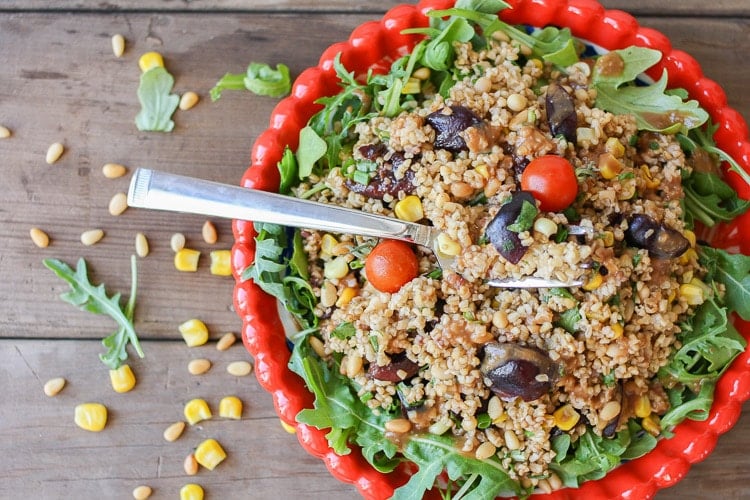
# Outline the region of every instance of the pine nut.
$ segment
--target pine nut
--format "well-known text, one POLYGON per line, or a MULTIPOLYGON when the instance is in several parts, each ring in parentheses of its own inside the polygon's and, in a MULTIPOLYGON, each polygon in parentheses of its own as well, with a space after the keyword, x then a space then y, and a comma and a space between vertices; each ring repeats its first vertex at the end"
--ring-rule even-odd
POLYGON ((474 189, 468 183, 461 181, 450 184, 450 189, 451 193, 457 198, 467 198, 474 193, 474 189))
POLYGON ((62 390, 66 383, 65 379, 61 377, 57 377, 49 380, 45 383, 43 388, 44 392, 47 396, 51 397, 55 396, 62 390))
POLYGON ((551 493, 553 490, 551 486, 549 481, 546 479, 540 479, 538 483, 537 484, 537 488, 543 492, 546 493, 551 493))
POLYGON ((146 485, 140 485, 134 489, 132 493, 134 500, 146 500, 151 496, 152 492, 152 488, 146 485))
POLYGON ((83 245, 89 246, 93 245, 100 241, 103 238, 104 234, 103 230, 99 229, 91 229, 93 230, 88 230, 82 233, 80 238, 83 245))
POLYGON ((252 366, 249 362, 245 361, 236 361, 231 363, 227 367, 227 372, 232 375, 237 376, 244 376, 249 375, 252 371, 252 366))
POLYGON ((179 108, 182 110, 189 110, 198 103, 199 97, 195 92, 189 91, 181 96, 179 104, 179 108))
POLYGON ((324 358, 326 357, 325 348, 323 342, 318 338, 314 336, 310 336, 309 341, 310 345, 319 357, 324 358))
POLYGON ((111 39, 112 48, 114 55, 118 58, 122 56, 124 52, 125 48, 125 41, 124 37, 120 34, 114 34, 111 39))
POLYGON ((493 421, 499 418, 503 415, 504 411, 500 398, 496 396, 492 396, 488 403, 487 412, 489 416, 493 421))
POLYGON ((224 351, 230 348, 236 341, 236 337, 233 332, 228 332, 223 335, 217 342, 216 347, 218 351, 224 351))
POLYGON ((111 199, 108 208, 110 215, 117 216, 121 214, 128 208, 127 201, 127 194, 123 192, 119 192, 114 195, 111 199))
POLYGON ((515 112, 519 112, 525 109, 528 103, 528 99, 522 94, 515 93, 508 96, 507 101, 507 105, 510 110, 515 112))
POLYGON ((402 418, 397 418, 387 421, 384 425, 386 431, 396 433, 405 433, 411 431, 411 423, 409 420, 402 418))
POLYGON ((182 434, 186 425, 184 421, 179 421, 172 424, 164 430, 163 436, 166 441, 173 442, 177 440, 182 434))
POLYGON ((600 421, 603 423, 609 422, 615 418, 619 415, 621 410, 621 404, 617 401, 609 401, 604 405, 600 411, 599 416, 600 421))
POLYGON ((190 476, 198 474, 198 463, 193 453, 189 453, 186 457, 184 461, 183 466, 185 473, 190 476))
POLYGON ((504 440, 506 445, 509 450, 516 450, 520 448, 521 444, 518 438, 514 432, 510 430, 505 430, 504 435, 504 440))
POLYGON ((561 489, 563 486, 562 479, 561 481, 560 477, 553 473, 551 473, 548 479, 548 482, 553 491, 556 490, 561 489))
POLYGON ((200 375, 205 373, 211 368, 211 364, 210 360, 201 358, 191 360, 188 364, 188 370, 190 374, 195 375, 200 375))
POLYGON ((476 449, 475 453, 475 457, 479 460, 483 460, 492 457, 496 452, 496 447, 490 442, 488 441, 483 443, 476 449))
POLYGON ((337 293, 336 286, 332 283, 326 279, 321 288, 320 302, 321 306, 325 307, 329 307, 333 306, 336 302, 337 298, 337 293))
POLYGON ((62 155, 64 151, 64 146, 59 142, 55 142, 49 146, 48 151, 47 149, 45 160, 47 164, 52 164, 59 160, 62 155))
POLYGON ((218 238, 216 228, 211 221, 207 221, 203 224, 202 231, 202 236, 205 242, 209 244, 215 244, 218 238))
POLYGON ((102 172, 105 177, 111 179, 118 178, 124 175, 127 171, 126 167, 120 164, 112 163, 106 163, 102 168, 102 172))
POLYGON ((482 93, 486 93, 490 92, 492 85, 492 80, 488 77, 484 76, 477 79, 474 84, 476 91, 482 93))
POLYGON ((354 378, 362 369, 363 365, 363 361, 362 357, 357 354, 353 353, 347 357, 346 364, 346 375, 350 378, 354 378))
POLYGON ((186 241, 185 236, 181 233, 176 233, 171 236, 170 242, 170 246, 173 251, 177 252, 185 247, 186 241))
POLYGON ((146 257, 149 253, 149 246, 148 241, 146 237, 143 233, 140 232, 136 234, 135 241, 135 247, 137 255, 142 258, 146 257))
POLYGON ((9 138, 11 135, 11 131, 7 127, 0 125, 0 139, 9 138))
POLYGON ((49 236, 45 232, 38 228, 34 227, 30 229, 30 236, 33 242, 37 247, 42 248, 46 248, 49 244, 49 236))

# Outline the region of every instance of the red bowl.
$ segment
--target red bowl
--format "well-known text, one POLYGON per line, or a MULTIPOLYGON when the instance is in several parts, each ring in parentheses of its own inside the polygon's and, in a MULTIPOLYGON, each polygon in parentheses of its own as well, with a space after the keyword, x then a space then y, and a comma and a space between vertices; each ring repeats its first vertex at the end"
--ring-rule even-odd
MULTIPOLYGON (((235 279, 234 304, 243 323, 242 340, 255 361, 257 380, 272 395, 277 413, 284 422, 296 428, 299 441, 307 452, 322 459, 332 474, 342 481, 354 484, 365 498, 378 499, 390 498, 394 489, 407 482, 409 472, 404 467, 386 475, 378 472, 368 464, 358 451, 340 457, 328 446, 324 430, 297 423, 295 417, 302 408, 312 407, 313 397, 300 378, 288 369, 289 352, 283 327, 276 311, 276 300, 262 292, 252 281, 241 282, 239 275, 254 260, 254 233, 252 222, 234 221, 233 267, 235 279)), ((393 60, 409 52, 421 37, 401 34, 404 28, 428 25, 427 10, 452 7, 454 0, 422 0, 416 5, 400 5, 388 11, 381 20, 364 23, 355 29, 347 41, 333 44, 323 53, 317 66, 304 70, 294 83, 290 96, 280 102, 272 112, 269 128, 258 137, 252 149, 251 164, 241 181, 241 186, 277 192, 279 183, 277 164, 286 145, 297 148, 298 132, 320 107, 315 100, 339 92, 333 64, 334 57, 340 52, 343 65, 359 73, 387 70, 393 60)), ((574 35, 609 50, 635 45, 658 49, 664 56, 650 74, 657 77, 667 68, 670 87, 682 87, 707 110, 719 128, 715 136, 718 146, 737 159, 746 170, 750 170, 750 148, 747 125, 738 112, 728 106, 726 96, 719 85, 704 76, 699 65, 689 54, 673 48, 665 35, 652 29, 641 27, 633 17, 622 11, 606 10, 595 0, 507 0, 513 8, 502 11, 501 18, 507 22, 541 27, 547 25, 570 28, 574 35)), ((743 404, 750 396, 750 353, 750 349, 738 357, 717 384, 714 403, 707 421, 685 421, 676 427, 673 438, 660 440, 656 448, 645 456, 621 465, 602 479, 583 483, 579 489, 563 489, 541 497, 556 499, 629 497, 641 499, 651 497, 660 489, 673 485, 686 475, 691 465, 706 458, 715 446, 718 436, 728 431, 737 421, 743 404)), ((750 255, 750 243, 739 235, 750 233, 749 213, 731 225, 721 227, 713 242, 715 246, 739 248, 750 255)), ((727 178, 745 199, 750 199, 750 189, 731 173, 727 178)), ((736 319, 735 324, 744 337, 750 339, 750 323, 736 319)))

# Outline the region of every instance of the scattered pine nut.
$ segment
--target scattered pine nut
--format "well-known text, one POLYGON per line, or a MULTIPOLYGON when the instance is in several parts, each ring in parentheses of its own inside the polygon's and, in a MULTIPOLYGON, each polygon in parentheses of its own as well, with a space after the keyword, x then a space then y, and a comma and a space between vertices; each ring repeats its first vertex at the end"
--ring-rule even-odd
POLYGON ((89 246, 93 245, 100 241, 103 238, 104 234, 103 230, 99 229, 92 229, 86 231, 82 233, 80 238, 83 245, 89 246))
POLYGON ((172 424, 164 430, 163 436, 166 441, 173 442, 177 440, 182 434, 184 430, 186 425, 184 421, 179 421, 172 424))
POLYGON ((189 91, 182 95, 179 104, 179 108, 182 110, 189 110, 198 103, 199 97, 195 92, 189 91))
POLYGON ((190 476, 198 474, 198 463, 195 457, 194 453, 189 453, 186 457, 184 461, 183 466, 185 473, 190 476))
POLYGON ((11 135, 11 131, 7 127, 0 125, 0 139, 9 138, 11 135))
POLYGON ((133 490, 132 495, 135 500, 146 500, 151 496, 152 492, 152 488, 146 485, 140 485, 133 490))
POLYGON ((146 237, 143 233, 140 232, 136 234, 135 241, 135 245, 136 253, 139 257, 144 258, 148 255, 149 251, 149 246, 148 241, 146 237))
POLYGON ((51 397, 55 396, 62 390, 66 383, 65 379, 61 377, 57 377, 49 380, 45 383, 43 388, 44 392, 47 396, 51 397))
POLYGON ((121 214, 128 208, 127 201, 127 194, 123 192, 119 192, 114 195, 111 199, 108 208, 110 215, 117 216, 121 214))
POLYGON ((227 367, 227 372, 232 375, 237 376, 244 376, 249 375, 252 371, 252 366, 249 362, 245 361, 236 361, 231 363, 227 367))
POLYGON ((233 332, 228 332, 223 335, 217 342, 216 347, 218 351, 224 351, 230 348, 236 341, 236 337, 233 332))
POLYGON ((114 34, 111 39, 112 48, 114 55, 118 58, 122 56, 124 52, 125 48, 125 41, 124 37, 120 34, 114 34))
POLYGON ((46 248, 49 244, 49 236, 45 232, 38 228, 32 227, 30 230, 30 236, 33 242, 37 247, 42 248, 46 248))
POLYGON ((185 236, 181 233, 176 233, 171 236, 170 242, 170 246, 173 252, 177 252, 185 247, 186 241, 185 236))
POLYGON ((56 143, 51 144, 47 150, 45 160, 47 164, 52 164, 59 160, 62 155, 64 151, 64 147, 62 143, 58 142, 54 142, 56 143))
POLYGON ((102 168, 102 172, 105 177, 111 179, 118 178, 122 176, 127 172, 127 168, 121 164, 111 163, 106 163, 102 168))
POLYGON ((205 373, 211 368, 211 364, 210 360, 202 358, 191 360, 188 364, 188 372, 193 375, 200 375, 205 373))
POLYGON ((207 220, 203 225, 202 230, 202 236, 205 242, 209 244, 214 244, 218 239, 218 237, 215 225, 210 221, 207 220))

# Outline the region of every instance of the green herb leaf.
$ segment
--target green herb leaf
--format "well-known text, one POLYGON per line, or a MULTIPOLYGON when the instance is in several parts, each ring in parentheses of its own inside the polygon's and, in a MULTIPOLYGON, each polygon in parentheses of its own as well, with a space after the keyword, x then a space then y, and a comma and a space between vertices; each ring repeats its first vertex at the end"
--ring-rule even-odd
POLYGON ((353 323, 349 322, 345 322, 336 326, 330 333, 331 336, 336 338, 344 340, 353 337, 356 333, 356 329, 353 323))
POLYGON ((89 281, 86 261, 80 257, 75 271, 62 261, 55 259, 44 259, 43 264, 70 285, 71 290, 60 295, 61 299, 85 311, 97 314, 105 314, 111 317, 118 325, 118 329, 101 341, 108 351, 99 357, 110 369, 117 369, 128 356, 126 348, 129 342, 141 358, 145 357, 133 325, 133 317, 137 284, 137 268, 135 256, 131 256, 131 286, 130 297, 125 308, 121 308, 119 292, 109 297, 103 284, 96 286, 89 281))
POLYGON ((296 158, 292 150, 287 146, 284 151, 282 158, 278 163, 278 167, 280 174, 279 194, 288 194, 298 180, 298 168, 296 158))
POLYGON ((592 83, 595 85, 601 85, 617 87, 635 80, 644 72, 655 64, 661 59, 662 55, 660 51, 643 47, 631 46, 627 48, 613 51, 609 54, 601 57, 614 57, 618 56, 622 59, 623 65, 623 70, 618 74, 602 73, 600 65, 595 64, 592 75, 592 83))
POLYGON ((328 147, 325 140, 322 139, 311 126, 306 126, 300 130, 299 137, 299 146, 297 151, 298 173, 300 181, 306 178, 312 173, 316 162, 325 155, 328 147))
POLYGON ((223 76, 210 91, 212 101, 218 100, 224 90, 248 90, 258 95, 274 97, 281 97, 289 94, 291 87, 291 79, 289 69, 285 64, 278 64, 275 70, 268 64, 263 63, 251 62, 244 74, 236 74, 228 73, 223 76))
POLYGON ((557 324, 564 329, 570 333, 575 333, 577 324, 582 318, 580 312, 577 308, 573 308, 565 311, 561 313, 557 324))
POLYGON ((527 201, 523 201, 519 215, 513 223, 507 226, 508 230, 513 232, 520 233, 528 230, 533 227, 534 221, 538 213, 538 209, 534 204, 527 201))
POLYGON ((742 214, 750 208, 750 201, 740 199, 735 191, 716 174, 707 172, 693 171, 682 182, 685 195, 685 208, 691 219, 698 220, 709 227, 713 227, 716 223, 729 221, 742 214))
POLYGON ((139 131, 156 131, 169 132, 174 129, 174 123, 171 118, 179 103, 179 96, 170 93, 174 83, 174 78, 162 66, 156 66, 141 74, 139 87, 137 93, 142 108, 135 118, 135 123, 139 131))
POLYGON ((736 311, 743 320, 750 320, 750 256, 739 254, 730 254, 724 250, 700 245, 699 250, 700 263, 707 268, 707 282, 716 281, 725 285, 726 291, 721 301, 732 311, 736 311))
POLYGON ((711 155, 715 155, 719 160, 727 162, 729 169, 739 175, 742 180, 748 185, 750 185, 750 174, 733 158, 729 154, 717 147, 713 139, 713 136, 718 128, 718 125, 714 124, 709 120, 704 127, 695 128, 689 131, 688 135, 680 135, 678 137, 684 150, 691 152, 698 148, 701 148, 711 155))

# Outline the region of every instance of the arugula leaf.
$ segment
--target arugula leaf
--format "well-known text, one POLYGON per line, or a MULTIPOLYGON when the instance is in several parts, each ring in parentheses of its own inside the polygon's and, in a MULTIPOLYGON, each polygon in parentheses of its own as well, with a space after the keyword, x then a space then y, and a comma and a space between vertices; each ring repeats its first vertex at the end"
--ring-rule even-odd
POLYGON ((539 213, 538 210, 534 204, 527 201, 523 201, 519 215, 513 223, 507 226, 508 231, 519 233, 529 230, 533 226, 535 217, 539 213))
POLYGON ((313 171, 316 162, 325 155, 328 147, 325 140, 320 137, 312 127, 308 125, 301 129, 299 135, 299 146, 297 151, 298 175, 300 180, 307 178, 313 171))
POLYGON ((138 98, 141 104, 141 109, 134 120, 139 131, 156 131, 169 132, 173 130, 174 124, 171 118, 179 103, 179 97, 175 94, 170 94, 174 83, 174 78, 164 67, 156 66, 141 74, 139 87, 137 91, 138 98))
POLYGON ((578 308, 574 308, 561 312, 557 325, 561 327, 570 333, 575 333, 577 324, 582 318, 582 317, 578 308))
POLYGON ((86 261, 82 257, 78 261, 75 271, 62 261, 55 259, 44 259, 43 264, 70 285, 71 290, 60 295, 60 299, 77 307, 82 310, 96 314, 105 314, 111 317, 117 323, 118 328, 115 332, 103 339, 102 343, 107 348, 107 352, 100 355, 101 361, 111 369, 117 369, 128 356, 126 348, 129 342, 141 358, 145 357, 133 325, 133 318, 137 285, 137 268, 135 256, 131 256, 131 289, 129 299, 124 310, 120 304, 120 294, 116 293, 110 297, 103 284, 96 286, 89 281, 86 261))
POLYGON ((286 145, 282 158, 277 165, 280 175, 279 194, 289 194, 292 188, 298 180, 298 165, 293 151, 286 145))
POLYGON ((680 134, 678 137, 684 150, 691 152, 698 148, 702 149, 708 153, 717 157, 722 161, 728 162, 729 170, 739 175, 746 184, 750 185, 750 173, 745 170, 736 160, 723 150, 717 147, 713 139, 714 134, 718 128, 718 124, 714 124, 709 120, 705 126, 693 129, 689 131, 688 135, 680 134))
POLYGON ((724 250, 705 246, 699 246, 699 261, 707 270, 706 282, 716 281, 723 284, 726 289, 725 294, 722 298, 722 302, 732 311, 736 311, 743 320, 750 320, 750 256, 739 254, 730 254, 724 250))
POLYGON ((276 69, 272 69, 270 65, 263 63, 251 62, 244 74, 236 74, 228 73, 223 76, 210 91, 212 101, 218 100, 224 90, 242 90, 246 89, 258 95, 274 97, 281 97, 289 94, 291 87, 291 79, 289 69, 285 64, 277 64, 276 69))
POLYGON ((627 48, 613 51, 599 58, 594 66, 592 76, 592 82, 595 86, 600 85, 619 87, 624 84, 632 82, 661 59, 662 55, 660 51, 643 47, 632 46, 627 48), (621 59, 623 66, 622 71, 616 74, 612 74, 608 71, 603 72, 602 63, 607 58, 614 58, 612 57, 621 59))
POLYGON ((684 201, 686 211, 691 219, 696 219, 709 227, 713 227, 716 223, 729 221, 745 212, 750 206, 750 201, 740 199, 735 191, 716 174, 707 172, 694 171, 681 180, 685 196, 684 201))
POLYGON ((353 323, 349 322, 345 322, 336 326, 330 333, 331 336, 341 339, 348 339, 356 334, 356 329, 353 323))

